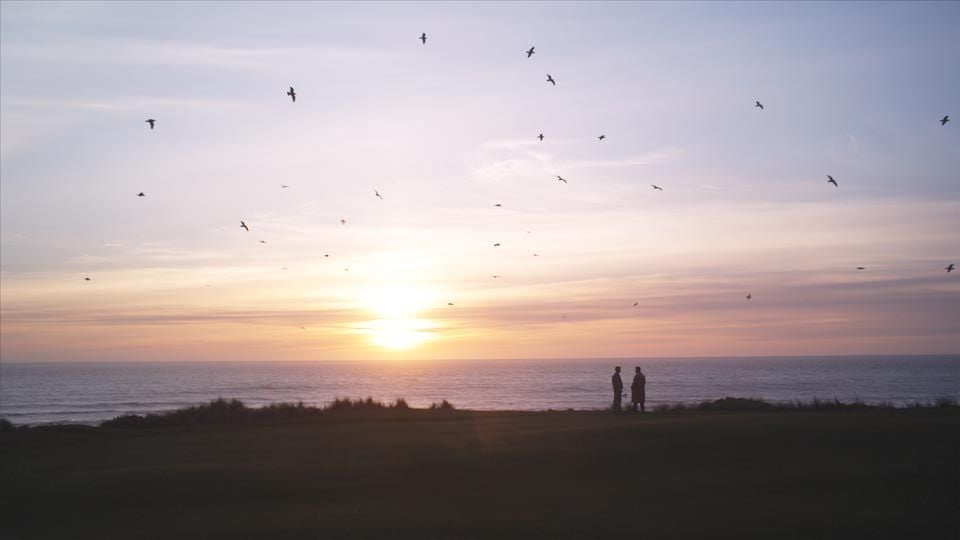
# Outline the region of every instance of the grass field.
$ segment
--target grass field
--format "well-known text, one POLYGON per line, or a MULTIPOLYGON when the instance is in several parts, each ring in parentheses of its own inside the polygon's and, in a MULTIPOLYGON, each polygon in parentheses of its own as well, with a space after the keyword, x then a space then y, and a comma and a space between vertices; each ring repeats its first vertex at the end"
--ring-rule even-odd
POLYGON ((48 428, 0 432, 0 528, 3 538, 109 539, 244 538, 738 538, 790 539, 797 538, 960 538, 960 419, 955 408, 942 410, 717 412, 691 411, 616 417, 598 412, 486 413, 414 410, 380 415, 349 412, 296 421, 153 428, 48 428))

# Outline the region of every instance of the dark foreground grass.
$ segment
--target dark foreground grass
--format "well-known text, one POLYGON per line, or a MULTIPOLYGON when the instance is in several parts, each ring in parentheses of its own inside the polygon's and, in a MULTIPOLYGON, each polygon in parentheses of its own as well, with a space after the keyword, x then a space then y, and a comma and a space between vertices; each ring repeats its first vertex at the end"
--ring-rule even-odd
POLYGON ((148 427, 127 424, 110 428, 34 428, 0 433, 0 531, 5 539, 36 538, 118 539, 237 538, 585 538, 957 538, 960 480, 960 420, 955 406, 910 409, 758 410, 693 409, 659 414, 615 416, 599 412, 483 413, 463 411, 343 406, 337 410, 290 416, 148 427))

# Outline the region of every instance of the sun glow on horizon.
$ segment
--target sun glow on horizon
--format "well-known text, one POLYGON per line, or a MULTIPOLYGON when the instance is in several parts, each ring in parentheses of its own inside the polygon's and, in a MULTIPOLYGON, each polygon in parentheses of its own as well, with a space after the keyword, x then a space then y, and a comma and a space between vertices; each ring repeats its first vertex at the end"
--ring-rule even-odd
POLYGON ((366 296, 366 302, 379 319, 366 323, 365 331, 371 338, 372 343, 384 348, 396 350, 405 350, 418 346, 431 339, 434 335, 428 330, 434 326, 431 322, 417 317, 416 314, 427 308, 436 295, 425 288, 405 285, 391 285, 371 289, 366 296))

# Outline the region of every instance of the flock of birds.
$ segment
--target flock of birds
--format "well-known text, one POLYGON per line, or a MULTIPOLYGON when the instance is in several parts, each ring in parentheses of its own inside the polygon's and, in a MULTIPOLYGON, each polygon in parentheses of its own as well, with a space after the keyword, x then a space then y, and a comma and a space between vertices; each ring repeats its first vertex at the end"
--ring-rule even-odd
MULTIPOLYGON (((290 98, 292 103, 296 104, 297 94, 294 87, 290 86, 286 94, 290 98)), ((836 188, 840 187, 837 181, 832 175, 826 174, 827 182, 836 188)), ((554 86, 558 84, 549 72, 546 76, 546 82, 554 86)), ((145 122, 149 124, 151 130, 155 129, 157 120, 149 117, 145 122)), ((939 120, 940 126, 945 126, 950 120, 949 115, 945 115, 939 120)), ((535 53, 535 47, 531 46, 528 50, 524 51, 529 60, 535 53)), ((241 219, 239 227, 247 232, 251 232, 249 226, 241 219)), ((427 36, 424 31, 417 39, 421 41, 422 45, 426 45, 427 36)), ((764 106, 759 100, 755 100, 754 108, 765 110, 764 106)), ((944 268, 948 274, 955 269, 955 265, 951 263, 944 268)), ((559 175, 556 176, 557 181, 568 185, 568 180, 559 175)), ((651 183, 652 190, 663 191, 663 187, 651 183)), ((374 190, 374 196, 383 201, 383 197, 378 190, 374 190)), ((536 138, 542 142, 545 138, 544 133, 539 133, 536 138)), ((601 142, 606 139, 606 134, 600 134, 597 138, 601 142)), ((749 302, 753 297, 751 292, 744 296, 749 302)), ((491 273, 490 277, 496 279, 503 276, 491 273)), ((146 197, 145 192, 139 192, 136 197, 146 197)), ((289 185, 282 184, 280 189, 288 189, 289 185)), ((862 266, 857 266, 859 272, 867 269, 862 266)), ((340 219, 341 225, 346 225, 346 219, 340 219)), ((495 242, 492 247, 500 247, 501 243, 495 242)), ((502 207, 502 203, 495 203, 493 207, 502 207)), ((84 281, 91 282, 91 277, 84 277, 84 281)), ((639 302, 635 302, 632 307, 639 307, 639 302)), ((447 306, 454 306, 454 302, 448 302, 447 306)), ((324 258, 329 258, 330 254, 325 254, 324 258)), ((263 240, 259 240, 263 244, 267 243, 263 240)), ((532 255, 538 257, 537 252, 532 255)), ((349 267, 344 269, 348 271, 349 267)))

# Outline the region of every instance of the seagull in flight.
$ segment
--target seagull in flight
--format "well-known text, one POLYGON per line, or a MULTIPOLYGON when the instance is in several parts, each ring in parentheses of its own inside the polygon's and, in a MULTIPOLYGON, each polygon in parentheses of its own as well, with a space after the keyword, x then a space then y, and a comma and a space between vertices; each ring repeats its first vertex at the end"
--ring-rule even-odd
POLYGON ((448 304, 446 305, 450 306, 454 306, 454 303, 452 302, 448 302, 448 304))
POLYGON ((759 108, 764 111, 764 107, 761 102, 757 101, 755 101, 755 108, 759 108))
POLYGON ((532 47, 527 51, 526 50, 527 58, 530 58, 536 52, 534 51, 535 47, 534 46, 530 46, 532 47))
POLYGON ((494 243, 493 246, 496 247, 500 247, 501 244, 499 243, 494 243))
POLYGON ((145 193, 144 192, 140 192, 136 195, 139 197, 145 197, 145 193))
POLYGON ((291 86, 286 94, 287 95, 291 97, 291 101, 295 103, 296 99, 296 93, 293 87, 291 86))
POLYGON ((654 190, 658 190, 662 191, 664 190, 660 187, 656 185, 651 184, 651 186, 654 190))
POLYGON ((638 307, 639 303, 640 302, 635 302, 633 305, 633 307, 638 307))
POLYGON ((153 130, 154 129, 156 120, 151 118, 144 121, 149 124, 151 130, 153 130))
POLYGON ((344 219, 340 219, 341 226, 342 225, 346 225, 346 220, 344 219))
POLYGON ((539 257, 540 256, 536 253, 533 253, 534 258, 535 257, 539 257))
POLYGON ((240 227, 244 229, 248 232, 249 232, 249 229, 245 222, 241 220, 241 224, 240 227))
POLYGON ((557 176, 557 180, 564 183, 568 183, 567 180, 558 175, 557 176))
POLYGON ((838 185, 836 181, 831 175, 827 175, 828 179, 827 183, 831 183, 836 187, 838 187, 838 185))
POLYGON ((865 270, 865 267, 859 266, 858 265, 857 270, 865 270))
POLYGON ((87 283, 88 282, 92 280, 88 277, 84 277, 84 279, 87 283))
POLYGON ((383 197, 379 194, 378 190, 375 190, 375 196, 383 200, 383 197))
POLYGON ((427 38, 425 31, 418 39, 422 41, 422 44, 425 45, 427 38))
POLYGON ((940 120, 941 126, 943 126, 948 122, 950 121, 949 116, 950 115, 946 115, 941 119, 940 120))
POLYGON ((599 136, 598 139, 600 141, 604 140, 606 137, 607 136, 603 135, 603 134, 599 136))
POLYGON ((497 203, 492 206, 496 207, 502 207, 502 204, 501 203, 497 203))
POLYGON ((543 141, 544 137, 545 136, 541 133, 540 133, 537 138, 541 141, 543 141))
POLYGON ((289 185, 280 185, 281 189, 285 189, 289 188, 289 185))
POLYGON ((556 85, 555 81, 550 74, 547 74, 547 82, 551 83, 555 86, 556 85))
POLYGON ((265 244, 267 243, 263 240, 259 240, 259 243, 264 244, 265 244))
POLYGON ((945 269, 947 272, 948 273, 952 272, 954 269, 954 264, 952 263, 945 267, 945 269))
POLYGON ((749 300, 752 298, 752 294, 750 293, 749 293, 746 295, 746 299, 749 300))

